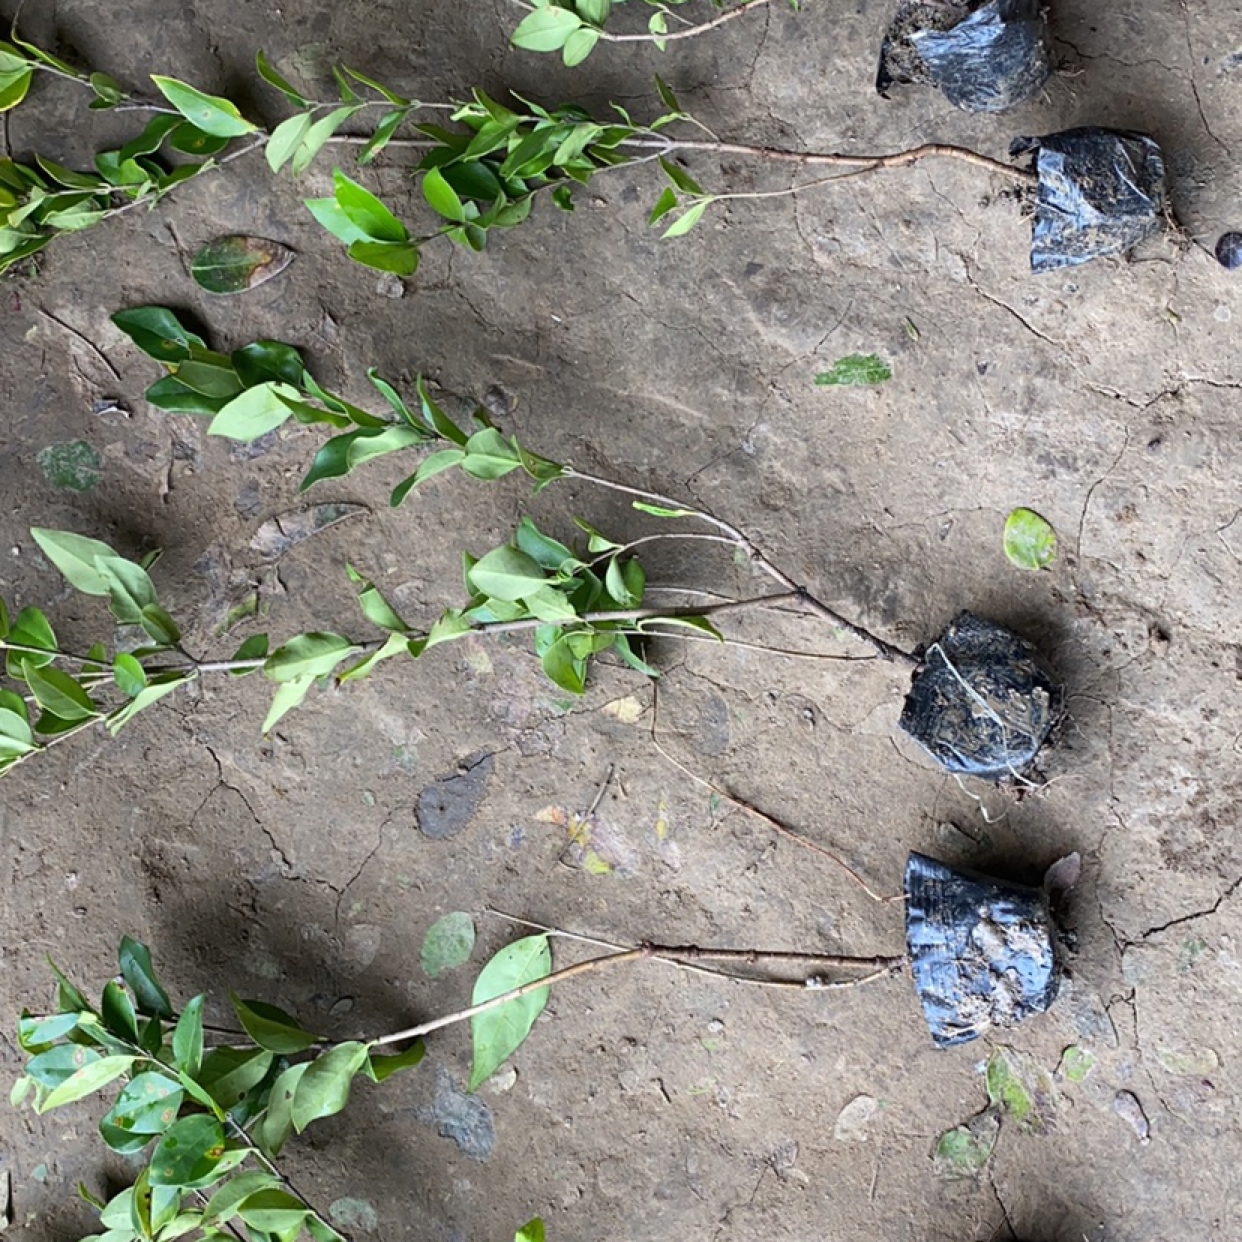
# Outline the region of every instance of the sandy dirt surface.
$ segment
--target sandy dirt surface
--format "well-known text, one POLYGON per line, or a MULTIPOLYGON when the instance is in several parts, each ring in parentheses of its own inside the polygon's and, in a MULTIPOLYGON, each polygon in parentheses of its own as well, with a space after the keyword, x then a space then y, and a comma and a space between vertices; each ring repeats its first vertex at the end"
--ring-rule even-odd
MULTIPOLYGON (((266 335, 299 345, 322 381, 362 400, 369 365, 409 386, 421 371, 461 410, 490 391, 528 446, 620 480, 697 500, 738 524, 796 579, 891 642, 914 649, 967 607, 1038 643, 1066 685, 1068 715, 1034 796, 951 780, 896 731, 906 679, 886 663, 799 659, 711 643, 659 644, 660 695, 628 668, 602 662, 579 702, 546 683, 527 642, 472 639, 338 690, 324 689, 262 739, 269 689, 259 678, 203 680, 142 715, 116 739, 88 733, 13 772, 2 785, 0 1064, 17 1074, 16 1013, 49 1001, 45 954, 92 988, 109 977, 123 932, 147 941, 175 998, 205 990, 220 1021, 231 989, 277 1003, 333 1036, 376 1035, 466 1004, 477 967, 515 932, 486 906, 613 940, 885 954, 903 950, 901 905, 874 903, 841 872, 708 793, 686 770, 717 783, 840 853, 882 893, 897 894, 908 850, 1029 881, 1072 849, 1084 866, 1063 918, 1071 940, 1066 983, 1052 1011, 994 1039, 936 1050, 907 975, 841 994, 737 986, 648 964, 564 985, 504 1074, 470 1098, 466 1028, 436 1034, 420 1068, 371 1090, 288 1149, 288 1171, 357 1238, 497 1242, 538 1213, 556 1242, 884 1239, 888 1242, 1222 1242, 1242 1236, 1239 1200, 1239 741, 1241 729, 1238 281, 1209 255, 1218 233, 1242 225, 1234 147, 1242 145, 1242 14, 1226 3, 1055 4, 1051 17, 1059 68, 1038 100, 1002 117, 957 113, 926 86, 877 99, 872 86, 887 4, 772 6, 662 55, 648 45, 602 45, 578 71, 505 44, 519 11, 498 1, 241 4, 48 0, 22 15, 30 38, 133 86, 161 71, 226 94, 268 125, 286 115, 251 70, 255 50, 324 92, 329 63, 347 63, 421 99, 461 98, 473 86, 655 115, 654 72, 723 138, 824 150, 895 150, 927 140, 960 142, 1002 159, 1012 138, 1091 122, 1151 132, 1165 148, 1175 211, 1198 246, 1156 237, 1130 257, 1033 277, 1025 222, 999 176, 942 160, 785 197, 719 206, 687 238, 663 243, 645 223, 660 182, 649 166, 599 177, 568 216, 545 204, 481 255, 435 245, 403 288, 351 263, 299 202, 330 187, 331 154, 295 184, 251 156, 143 211, 52 246, 38 267, 0 285, 0 589, 11 606, 44 606, 66 642, 105 634, 105 609, 69 591, 29 538, 30 525, 75 529, 128 551, 165 548, 154 577, 197 652, 226 656, 251 631, 359 630, 344 562, 357 565, 421 624, 461 599, 460 553, 498 544, 524 511, 565 539, 576 515, 630 539, 654 528, 619 497, 564 483, 532 498, 528 484, 440 476, 394 512, 385 498, 406 469, 388 458, 310 495, 366 508, 272 561, 251 546, 262 522, 306 504, 296 488, 321 435, 295 426, 250 449, 206 437, 202 420, 157 412, 141 396, 159 372, 108 320, 118 308, 156 302, 184 310, 226 349, 266 335), (982 1066, 996 1050, 1043 1083, 1033 1124, 1005 1120, 978 1176, 946 1180, 932 1162, 937 1138, 987 1106, 982 1066), (244 297, 212 299, 187 278, 182 257, 220 233, 257 233, 298 250, 288 272, 244 297), (1033 506, 1056 526, 1061 550, 1051 571, 1024 574, 1002 555, 1001 524, 1015 505, 1033 506), (480 935, 471 965, 430 980, 418 963, 424 931, 451 909, 474 913, 480 935), (894 377, 874 388, 816 388, 815 374, 854 352, 881 354, 894 377), (587 868, 567 846, 566 821, 588 808, 612 771, 592 825, 608 866, 587 868), (418 812, 450 777, 463 812, 444 836, 418 812), (88 477, 46 467, 82 441, 88 477), (1086 1077, 1058 1072, 1071 1046, 1095 1058, 1086 1077), (220 627, 255 590, 262 619, 220 627)), ((85 1104, 46 1115, 4 1113, 0 1157, 12 1172, 16 1242, 60 1242, 92 1230, 74 1187, 124 1184, 85 1104)), ((136 128, 133 117, 88 116, 74 87, 41 81, 3 129, 11 152, 75 163, 136 128)), ((729 555, 654 548, 649 579, 742 593, 763 583, 729 555)), ((739 618, 728 633, 755 643, 858 655, 815 618, 739 618)), ((763 192, 790 184, 780 167, 698 159, 687 165, 706 186, 763 192)), ((406 220, 428 222, 403 151, 391 152, 365 178, 406 220)))

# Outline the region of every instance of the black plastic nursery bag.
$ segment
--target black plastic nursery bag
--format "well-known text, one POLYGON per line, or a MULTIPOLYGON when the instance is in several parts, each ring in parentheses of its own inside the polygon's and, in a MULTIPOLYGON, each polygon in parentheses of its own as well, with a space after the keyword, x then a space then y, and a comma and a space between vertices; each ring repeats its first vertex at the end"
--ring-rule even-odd
POLYGON ((994 623, 963 612, 925 652, 905 701, 898 727, 919 742, 946 771, 997 781, 1020 774, 1033 761, 1056 720, 1060 696, 1050 669, 1033 645, 994 623))
POLYGON ((914 0, 904 0, 883 39, 876 89, 884 97, 891 85, 928 82, 939 88, 953 105, 971 112, 1000 112, 1031 98, 1043 85, 1051 70, 1046 22, 1040 0, 989 0, 981 4, 956 6, 942 2, 933 5, 914 0))
POLYGON ((1059 981, 1051 920, 1044 891, 956 870, 926 856, 914 852, 908 858, 905 875, 907 945, 916 990, 935 1044, 944 1047, 973 1040, 993 1027, 1006 1028, 1047 1010, 1057 995, 1059 981))
POLYGON ((1032 271, 1046 271, 1079 264, 1095 258, 1125 252, 1164 226, 1167 198, 1164 161, 1158 144, 1149 135, 1086 126, 1038 138, 1017 138, 1011 145, 1010 154, 1014 156, 1034 151, 1038 180, 1030 259, 1032 271))

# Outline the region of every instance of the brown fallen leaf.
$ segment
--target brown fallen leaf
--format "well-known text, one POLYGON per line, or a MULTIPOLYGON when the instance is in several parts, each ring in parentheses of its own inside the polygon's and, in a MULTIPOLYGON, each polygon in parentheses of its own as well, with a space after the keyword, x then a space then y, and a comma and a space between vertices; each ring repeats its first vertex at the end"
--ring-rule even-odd
POLYGON ((295 257, 293 250, 279 242, 243 235, 229 235, 213 239, 200 249, 191 261, 190 272, 195 282, 212 294, 226 295, 244 292, 257 287, 285 270, 295 257))

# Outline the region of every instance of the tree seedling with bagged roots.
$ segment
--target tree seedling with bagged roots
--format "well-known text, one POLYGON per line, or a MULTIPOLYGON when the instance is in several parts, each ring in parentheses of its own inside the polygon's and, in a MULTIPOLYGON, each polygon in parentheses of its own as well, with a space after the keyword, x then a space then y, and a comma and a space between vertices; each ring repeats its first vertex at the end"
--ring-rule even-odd
MULTIPOLYGON (((349 1242, 276 1163, 286 1142, 316 1121, 343 1111, 359 1076, 378 1084, 422 1061, 424 1035, 469 1020, 472 1048, 469 1090, 474 1091, 520 1048, 546 1004, 550 986, 618 965, 652 961, 734 982, 800 989, 821 994, 888 978, 909 967, 934 1042, 949 1047, 1047 1010, 1057 994, 1059 970, 1048 892, 971 875, 912 853, 901 898, 905 905, 906 953, 871 957, 659 944, 620 945, 501 915, 539 930, 501 948, 481 969, 468 1007, 390 1034, 334 1042, 272 1004, 228 994, 237 1026, 209 1023, 209 997, 200 993, 177 1010, 155 973, 148 947, 126 936, 120 943, 118 976, 105 985, 97 1006, 53 963, 57 1001, 51 1012, 22 1013, 17 1037, 27 1061, 9 1096, 14 1107, 29 1099, 40 1114, 103 1092, 116 1092, 97 1127, 107 1149, 138 1160, 141 1168, 132 1185, 105 1201, 81 1184, 79 1193, 100 1212, 100 1230, 90 1242, 168 1242, 181 1237, 212 1242, 349 1242), (551 936, 585 941, 610 952, 552 970, 551 936)), ((538 1218, 518 1232, 515 1242, 537 1242, 544 1234, 538 1218)))
MULTIPOLYGON (((430 628, 412 628, 366 575, 349 565, 362 614, 383 636, 359 638, 323 630, 297 634, 271 649, 267 634, 251 635, 229 659, 197 658, 186 649, 177 623, 160 605, 148 558, 136 563, 98 540, 75 533, 34 528, 33 539, 75 589, 107 599, 122 638, 110 654, 101 642, 80 653, 62 651, 49 620, 38 607, 26 606, 11 619, 0 610, 0 647, 6 654, 5 672, 19 688, 0 690, 0 773, 100 721, 115 733, 140 711, 199 676, 261 672, 277 686, 263 729, 268 732, 320 682, 358 680, 396 656, 417 659, 433 648, 468 636, 528 633, 546 676, 570 694, 584 694, 590 661, 608 651, 647 677, 658 675, 645 650, 654 637, 727 643, 716 622, 740 611, 783 609, 818 616, 839 638, 911 673, 912 682, 899 725, 950 773, 1022 781, 1058 717, 1060 694, 1053 675, 1035 648, 998 625, 964 614, 920 653, 907 652, 841 615, 764 554, 740 527, 695 504, 618 482, 533 453, 477 410, 470 429, 449 417, 420 378, 415 410, 373 370, 368 376, 390 407, 384 415, 368 412, 319 386, 292 345, 258 341, 227 355, 212 351, 164 307, 139 307, 114 316, 119 325, 169 372, 147 392, 162 408, 210 414, 209 433, 248 443, 291 419, 329 426, 334 433, 319 450, 302 486, 346 475, 374 457, 415 448, 431 450, 391 494, 395 506, 428 479, 454 468, 483 481, 522 471, 539 491, 558 480, 575 480, 627 496, 636 512, 655 519, 663 529, 615 540, 580 518, 577 547, 553 538, 524 515, 508 542, 479 554, 463 548, 466 603, 446 608, 430 628), (696 605, 650 604, 648 577, 636 550, 660 542, 690 543, 745 559, 773 590, 696 605)), ((660 592, 704 594, 692 583, 659 583, 660 592)))
MULTIPOLYGON (((36 73, 68 81, 91 91, 91 108, 148 112, 154 118, 127 144, 99 154, 91 171, 70 170, 39 154, 31 164, 0 160, 0 270, 43 249, 58 235, 95 226, 120 213, 154 204, 182 183, 262 148, 271 169, 301 175, 328 144, 359 146, 359 166, 394 146, 423 152, 414 173, 435 224, 418 234, 357 180, 337 167, 331 196, 305 200, 308 209, 361 265, 405 277, 417 270, 423 245, 440 236, 469 249, 482 250, 492 229, 516 227, 528 218, 536 197, 545 194, 564 210, 573 210, 574 188, 617 168, 656 163, 667 181, 648 218, 668 238, 688 233, 714 204, 797 195, 845 176, 909 166, 925 159, 952 158, 1008 180, 1033 218, 1032 268, 1045 270, 1127 250, 1165 225, 1168 215, 1163 158, 1156 143, 1146 136, 1104 129, 1084 129, 1014 141, 1012 155, 1034 154, 1033 167, 1020 167, 959 146, 932 142, 882 155, 792 150, 722 140, 681 107, 670 87, 656 78, 663 113, 644 124, 619 105, 601 119, 572 104, 550 109, 517 96, 502 104, 476 88, 466 101, 426 102, 401 94, 353 69, 334 68, 338 99, 310 99, 258 53, 257 72, 297 110, 269 131, 242 114, 233 102, 166 75, 152 74, 158 100, 130 93, 105 74, 81 72, 13 34, 11 43, 0 43, 0 111, 21 104, 36 73), (705 189, 683 165, 684 159, 704 156, 750 159, 794 172, 831 171, 767 190, 705 189), (367 133, 345 132, 378 111, 378 119, 367 133), (419 119, 427 112, 447 113, 447 126, 419 119), (403 127, 416 135, 397 138, 403 127)), ((529 15, 531 19, 582 22, 576 11, 548 4, 529 15)), ((753 0, 721 15, 737 14, 763 0, 753 0)), ((580 24, 567 38, 598 29, 580 24)))

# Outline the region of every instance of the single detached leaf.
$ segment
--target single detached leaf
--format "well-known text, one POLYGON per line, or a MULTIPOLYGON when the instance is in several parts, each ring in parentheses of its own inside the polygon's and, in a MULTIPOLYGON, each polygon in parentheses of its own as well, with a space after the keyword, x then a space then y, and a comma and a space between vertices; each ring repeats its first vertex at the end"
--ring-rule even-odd
POLYGON ((466 962, 472 952, 475 940, 475 928, 473 920, 467 912, 455 911, 443 916, 431 925, 424 937, 421 953, 421 966, 427 975, 433 978, 466 962))
POLYGON ((228 235, 211 240, 196 253, 191 264, 191 275, 200 286, 214 294, 225 295, 243 292, 257 287, 285 270, 294 259, 294 251, 280 243, 245 235, 228 235))
POLYGON ((1027 508, 1019 507, 1010 512, 1005 523, 1003 535, 1003 547, 1008 560, 1019 568, 1030 570, 1042 569, 1051 564, 1056 554, 1056 534, 1050 523, 1036 512, 1027 508))
MULTIPOLYGON (((472 1093, 521 1045, 547 1002, 548 990, 542 988, 475 1016, 471 1020, 473 1047, 473 1057, 469 1088, 472 1093)), ((475 983, 471 1002, 476 1005, 546 976, 551 970, 552 961, 547 934, 522 938, 500 950, 484 967, 475 983)))
POLYGON ((968 1121, 940 1135, 933 1153, 933 1169, 936 1176, 944 1180, 960 1180, 978 1177, 990 1159, 998 1138, 1001 1117, 989 1108, 968 1121))
POLYGON ((163 1134, 152 1155, 150 1167, 150 1182, 152 1186, 185 1186, 202 1180, 214 1170, 224 1152, 224 1134, 222 1125, 214 1116, 199 1114, 185 1117, 177 1121, 163 1134))
POLYGON ((255 131, 255 125, 243 118, 234 104, 221 97, 208 95, 174 78, 151 74, 152 80, 163 95, 183 116, 199 129, 213 136, 227 138, 240 136, 255 131))
POLYGON ((815 384, 822 386, 854 386, 879 384, 892 378, 892 368, 875 354, 853 354, 838 359, 829 371, 818 373, 815 378, 815 384))
POLYGON ((295 1129, 300 1134, 312 1121, 340 1112, 347 1102, 353 1077, 367 1062, 367 1045, 357 1041, 350 1041, 335 1046, 312 1062, 297 1084, 292 1106, 292 1116, 295 1129))

